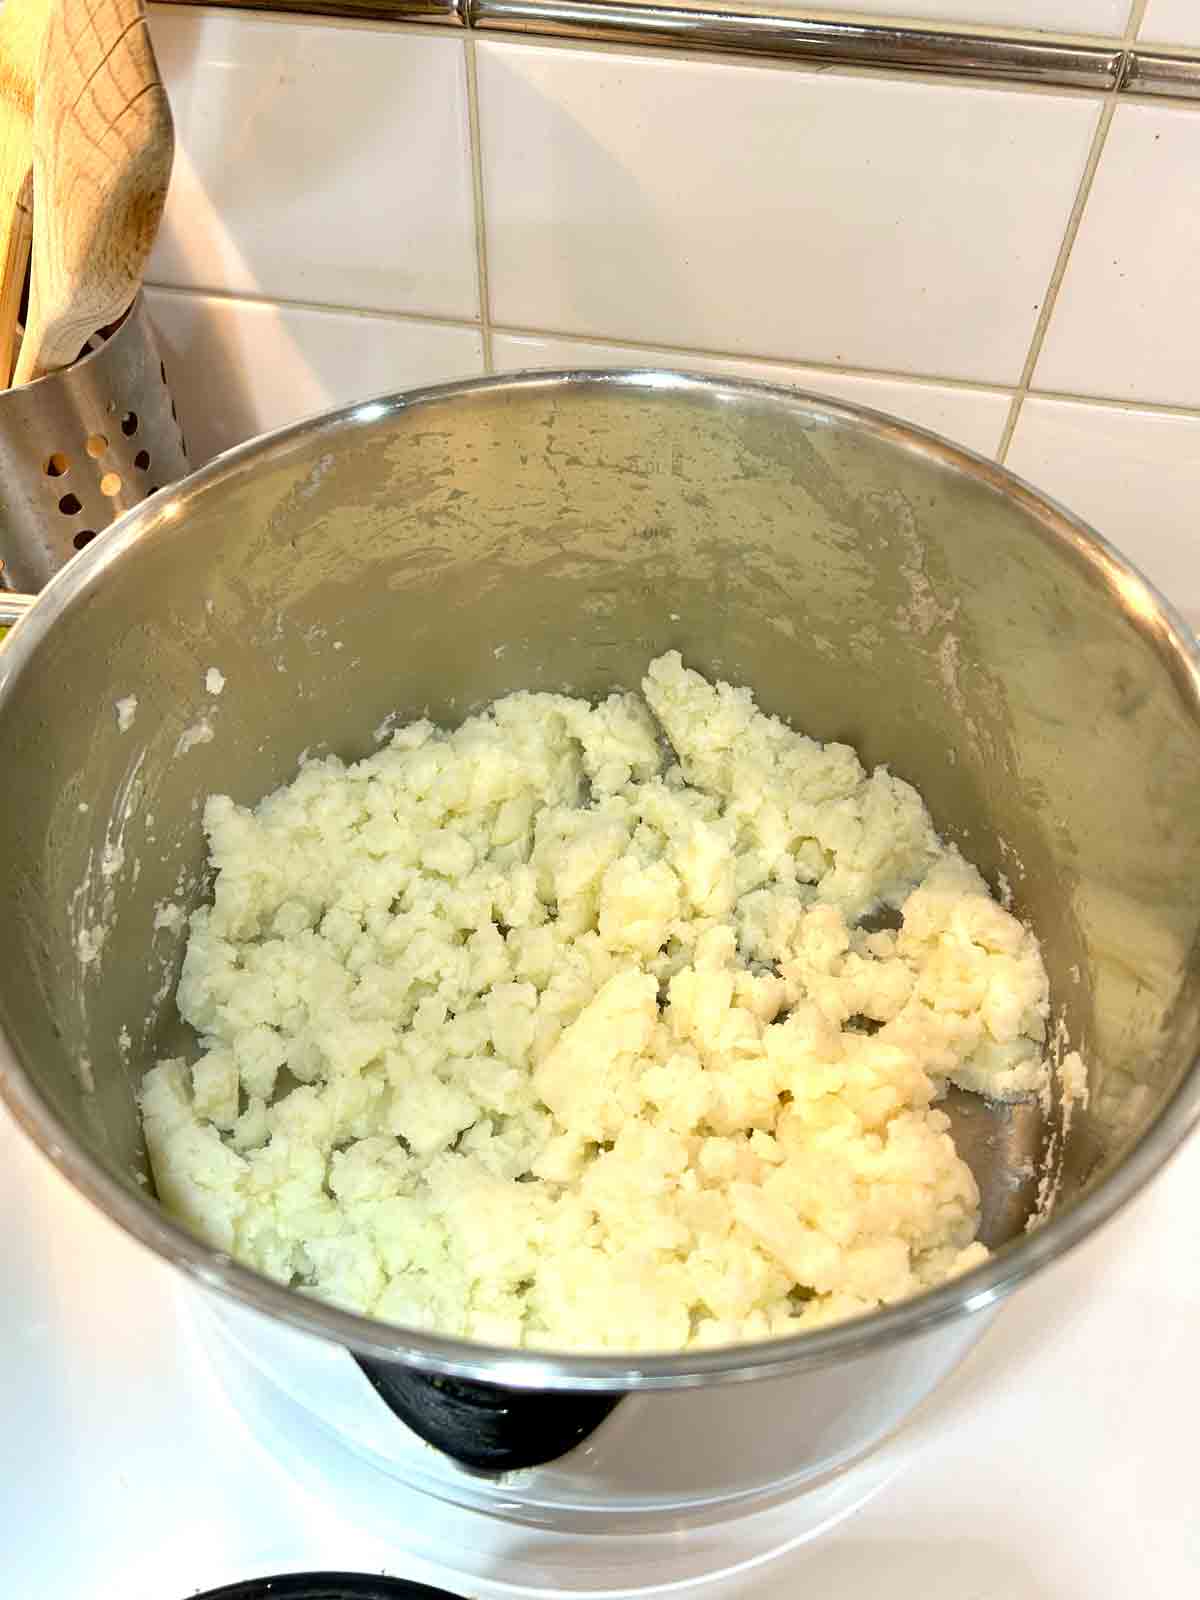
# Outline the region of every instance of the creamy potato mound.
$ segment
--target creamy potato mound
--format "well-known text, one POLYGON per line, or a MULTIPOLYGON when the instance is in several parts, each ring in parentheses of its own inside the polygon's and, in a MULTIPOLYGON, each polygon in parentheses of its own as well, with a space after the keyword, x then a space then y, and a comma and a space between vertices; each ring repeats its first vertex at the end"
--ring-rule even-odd
POLYGON ((513 693, 451 732, 417 721, 357 765, 317 759, 252 811, 213 796, 204 815, 216 875, 214 903, 193 913, 177 1004, 202 1041, 198 1061, 164 1060, 147 1074, 140 1103, 161 1201, 210 1244, 288 1285, 385 1320, 503 1344, 594 1350, 673 1349, 782 1335, 894 1303, 979 1261, 977 1188, 935 1103, 950 1081, 1002 1098, 1045 1088, 1047 981, 1036 938, 990 896, 980 875, 936 835, 919 793, 881 767, 868 775, 849 746, 817 743, 758 711, 748 690, 708 682, 671 653, 651 664, 642 691, 595 705, 553 694, 513 693), (866 931, 864 917, 898 907, 900 931, 866 931))

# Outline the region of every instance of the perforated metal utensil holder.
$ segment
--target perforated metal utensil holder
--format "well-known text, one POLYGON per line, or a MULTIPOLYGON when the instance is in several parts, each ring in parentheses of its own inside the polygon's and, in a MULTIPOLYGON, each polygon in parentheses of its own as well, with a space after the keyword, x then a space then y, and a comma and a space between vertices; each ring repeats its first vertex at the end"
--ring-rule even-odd
POLYGON ((155 491, 188 474, 186 448, 143 299, 139 294, 126 317, 100 347, 63 370, 0 395, 0 590, 35 592, 113 520, 155 491))

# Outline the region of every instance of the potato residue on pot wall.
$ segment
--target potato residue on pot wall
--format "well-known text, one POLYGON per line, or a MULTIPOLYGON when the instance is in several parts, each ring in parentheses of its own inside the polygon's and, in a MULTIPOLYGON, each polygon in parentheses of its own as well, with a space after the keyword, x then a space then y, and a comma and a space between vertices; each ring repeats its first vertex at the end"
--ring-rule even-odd
POLYGON ((147 1075, 141 1098, 146 1135, 161 1200, 210 1243, 281 1281, 380 1318, 500 1343, 579 1349, 670 1349, 791 1333, 898 1301, 980 1262, 977 1188, 935 1103, 949 1081, 998 1098, 1047 1091, 1047 982, 1036 938, 992 898, 976 871, 937 837, 918 793, 882 767, 868 775, 848 746, 818 744, 757 711, 748 690, 710 684, 669 654, 650 665, 643 692, 594 705, 553 694, 513 694, 448 734, 423 721, 396 730, 380 753, 349 768, 327 756, 251 811, 214 796, 204 812, 216 877, 214 904, 193 914, 178 1006, 202 1039, 198 1061, 165 1060, 147 1075), (899 928, 868 930, 863 919, 883 908, 900 911, 899 928))

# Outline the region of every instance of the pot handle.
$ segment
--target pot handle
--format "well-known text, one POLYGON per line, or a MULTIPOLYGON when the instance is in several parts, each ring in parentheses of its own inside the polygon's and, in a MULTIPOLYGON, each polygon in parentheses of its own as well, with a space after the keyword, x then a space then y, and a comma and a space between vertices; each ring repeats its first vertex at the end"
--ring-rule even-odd
POLYGON ((511 1389, 480 1381, 420 1372, 410 1367, 354 1357, 381 1399, 406 1426, 429 1444, 472 1472, 493 1476, 550 1462, 574 1449, 612 1412, 623 1396, 619 1394, 511 1389))

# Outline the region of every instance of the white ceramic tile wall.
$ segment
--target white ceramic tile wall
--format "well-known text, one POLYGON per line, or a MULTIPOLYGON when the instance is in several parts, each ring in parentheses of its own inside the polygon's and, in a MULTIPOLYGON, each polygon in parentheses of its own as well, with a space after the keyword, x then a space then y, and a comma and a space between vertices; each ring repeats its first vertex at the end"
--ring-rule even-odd
POLYGON ((1139 33, 1139 40, 1149 43, 1174 44, 1200 48, 1200 4, 1195 0, 1150 0, 1139 33))
MULTIPOLYGON (((1117 35, 1124 30, 1133 0, 865 0, 859 5, 828 0, 809 7, 796 0, 787 0, 778 9, 818 13, 862 15, 932 21, 944 24, 983 24, 1033 30, 1084 32, 1117 35)), ((1190 4, 1192 0, 1173 0, 1176 5, 1190 4)))
POLYGON ((150 290, 146 295, 178 404, 191 461, 195 466, 246 438, 335 405, 349 403, 386 391, 480 375, 483 369, 481 337, 477 329, 404 319, 325 311, 162 290, 150 290))
MULTIPOLYGON (((543 43, 469 39, 461 32, 156 6, 151 21, 177 117, 180 159, 153 278, 169 288, 151 295, 194 459, 319 407, 405 385, 527 365, 652 362, 785 381, 890 410, 1010 463, 1092 519, 1190 611, 1200 616, 1200 549, 1191 512, 1200 491, 1200 209, 1200 107, 1122 101, 1109 130, 1026 398, 1022 385, 1103 103, 1096 95, 1021 90, 543 43), (480 148, 472 153, 466 57, 477 52, 480 148), (472 154, 482 162, 484 231, 473 208, 472 154), (486 242, 491 305, 479 304, 479 244, 486 242)), ((878 0, 873 13, 1121 34, 1131 23, 1122 0, 878 0)), ((1150 0, 1141 37, 1200 46, 1200 0, 1150 0)))
POLYGON ((478 315, 464 55, 460 39, 397 29, 235 14, 182 7, 158 7, 152 33, 177 124, 178 157, 164 227, 149 272, 154 281, 188 288, 229 290, 291 300, 458 317, 478 315))
POLYGON ((497 323, 754 355, 1006 383, 1017 380, 1095 129, 1098 105, 1085 98, 644 55, 485 42, 477 50, 492 317, 497 323))
POLYGON ((725 359, 694 353, 583 342, 577 340, 496 332, 493 336, 493 355, 496 371, 505 372, 529 367, 656 366, 753 379, 801 388, 886 412, 932 430, 981 453, 995 455, 1011 403, 1008 392, 848 373, 819 368, 725 359))
POLYGON ((1200 417, 1032 397, 1024 403, 1007 461, 1014 470, 1063 502, 1102 532, 1186 613, 1194 625, 1200 625, 1200 550, 1195 509, 1200 503, 1200 417))
POLYGON ((1195 202, 1200 179, 1200 108, 1128 103, 1117 107, 1035 374, 1037 388, 1200 407, 1200 209, 1195 202))

